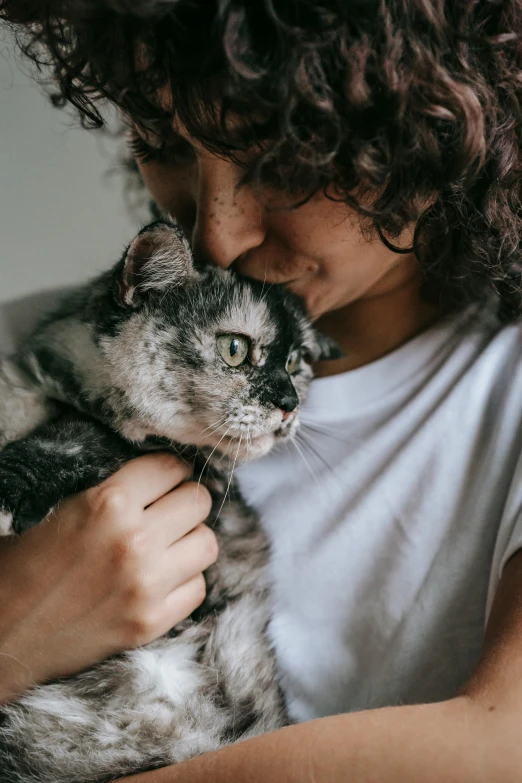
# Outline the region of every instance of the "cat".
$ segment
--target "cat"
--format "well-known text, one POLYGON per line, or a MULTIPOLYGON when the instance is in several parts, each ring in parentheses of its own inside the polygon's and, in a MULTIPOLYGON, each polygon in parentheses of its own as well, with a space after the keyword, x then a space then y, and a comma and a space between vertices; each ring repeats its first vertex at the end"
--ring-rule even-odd
POLYGON ((175 763, 288 723, 267 629, 270 618, 269 545, 257 520, 240 496, 231 476, 235 465, 261 456, 296 433, 300 404, 305 400, 314 361, 340 356, 338 346, 312 326, 299 299, 278 285, 267 286, 218 268, 198 265, 179 226, 160 220, 142 229, 114 268, 78 290, 40 324, 19 354, 1 366, 0 384, 0 532, 20 535, 44 518, 63 497, 98 484, 135 455, 167 447, 193 463, 195 472, 212 492, 213 504, 209 522, 219 541, 219 560, 206 571, 207 596, 193 616, 155 642, 112 658, 79 675, 33 688, 0 710, 0 782, 5 783, 100 783, 128 774, 175 763))

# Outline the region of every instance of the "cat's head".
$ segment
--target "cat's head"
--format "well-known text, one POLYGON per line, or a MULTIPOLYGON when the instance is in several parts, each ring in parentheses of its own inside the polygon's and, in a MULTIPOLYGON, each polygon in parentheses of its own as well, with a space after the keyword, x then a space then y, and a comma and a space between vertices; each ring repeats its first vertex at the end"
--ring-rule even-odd
POLYGON ((138 442, 148 436, 165 437, 184 444, 210 448, 240 461, 263 455, 277 440, 290 436, 297 426, 300 404, 304 399, 312 376, 311 363, 319 359, 334 358, 341 354, 337 345, 316 330, 307 319, 300 301, 281 287, 248 280, 230 271, 196 265, 186 238, 175 224, 157 222, 147 227, 133 240, 115 271, 113 281, 114 308, 109 319, 111 326, 100 334, 99 344, 110 372, 110 383, 119 391, 113 406, 118 428, 123 435, 138 442))

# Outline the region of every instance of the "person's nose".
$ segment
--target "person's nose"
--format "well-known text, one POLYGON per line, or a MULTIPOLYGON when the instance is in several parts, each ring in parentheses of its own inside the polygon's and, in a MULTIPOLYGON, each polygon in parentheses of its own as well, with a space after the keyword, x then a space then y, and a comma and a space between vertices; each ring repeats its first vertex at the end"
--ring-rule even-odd
POLYGON ((264 242, 265 230, 263 223, 263 210, 251 188, 247 186, 237 187, 242 172, 235 163, 212 156, 200 161, 197 195, 196 213, 192 239, 194 249, 203 259, 225 268, 229 267, 240 257, 264 242))

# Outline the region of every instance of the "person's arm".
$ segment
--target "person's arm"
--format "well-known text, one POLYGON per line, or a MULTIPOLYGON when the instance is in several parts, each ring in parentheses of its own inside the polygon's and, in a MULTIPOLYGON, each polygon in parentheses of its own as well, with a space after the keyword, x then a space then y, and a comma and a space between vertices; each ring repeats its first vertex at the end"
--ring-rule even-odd
POLYGON ((488 625, 482 659, 473 677, 455 698, 441 703, 385 708, 326 718, 294 726, 228 747, 218 752, 204 755, 183 764, 126 778, 125 783, 239 783, 410 783, 519 783, 522 779, 522 553, 518 553, 506 566, 488 625))

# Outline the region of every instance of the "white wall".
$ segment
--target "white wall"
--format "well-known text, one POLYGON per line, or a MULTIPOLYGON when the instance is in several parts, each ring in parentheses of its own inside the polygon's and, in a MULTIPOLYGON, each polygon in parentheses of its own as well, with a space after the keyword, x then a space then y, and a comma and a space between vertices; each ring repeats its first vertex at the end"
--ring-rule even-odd
MULTIPOLYGON (((135 230, 136 222, 126 210, 123 197, 123 178, 119 176, 107 177, 106 173, 114 163, 116 149, 122 144, 109 141, 99 133, 82 130, 78 122, 52 107, 39 88, 20 69, 12 43, 4 32, 0 31, 0 304, 39 291, 76 283, 113 263, 135 230)), ((29 64, 21 63, 25 72, 29 64)))

